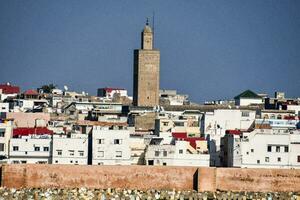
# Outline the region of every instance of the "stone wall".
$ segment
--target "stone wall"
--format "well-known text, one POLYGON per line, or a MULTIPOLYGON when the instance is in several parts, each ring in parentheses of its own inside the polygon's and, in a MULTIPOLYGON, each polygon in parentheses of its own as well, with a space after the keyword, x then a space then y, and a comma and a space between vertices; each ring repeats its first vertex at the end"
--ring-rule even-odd
POLYGON ((197 167, 163 167, 141 166, 83 166, 65 165, 19 164, 17 165, 2 165, 2 186, 10 188, 19 188, 23 187, 28 188, 47 188, 51 187, 60 188, 76 188, 80 187, 93 188, 122 188, 146 190, 154 188, 157 189, 167 189, 188 190, 194 190, 194 176, 197 170, 197 167))
POLYGON ((210 191, 211 192, 219 191, 248 192, 300 192, 300 170, 289 169, 251 169, 229 168, 202 168, 190 167, 148 166, 84 166, 62 165, 49 165, 20 164, 16 165, 2 165, 2 175, 1 186, 9 188, 81 188, 79 187, 106 189, 107 188, 120 188, 146 190, 152 189, 169 190, 197 190, 200 192, 210 191))

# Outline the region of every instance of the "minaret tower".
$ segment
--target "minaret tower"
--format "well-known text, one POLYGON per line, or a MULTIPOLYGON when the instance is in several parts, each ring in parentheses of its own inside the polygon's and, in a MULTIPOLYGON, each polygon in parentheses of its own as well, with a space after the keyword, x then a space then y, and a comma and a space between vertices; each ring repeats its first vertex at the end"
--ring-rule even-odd
POLYGON ((147 19, 146 24, 141 34, 141 49, 134 50, 134 67, 133 100, 133 106, 146 106, 151 107, 159 105, 159 84, 160 76, 159 78, 160 68, 160 53, 158 49, 153 49, 153 33, 148 21, 147 19))

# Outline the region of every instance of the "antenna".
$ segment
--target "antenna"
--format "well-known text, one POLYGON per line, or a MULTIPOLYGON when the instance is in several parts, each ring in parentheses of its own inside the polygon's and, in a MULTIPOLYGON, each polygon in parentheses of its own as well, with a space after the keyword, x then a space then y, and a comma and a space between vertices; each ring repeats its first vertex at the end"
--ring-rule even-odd
POLYGON ((153 42, 152 40, 153 44, 153 48, 154 46, 155 35, 154 37, 155 29, 155 12, 153 11, 152 19, 152 23, 153 29, 152 27, 153 32, 152 30, 153 34, 153 42))

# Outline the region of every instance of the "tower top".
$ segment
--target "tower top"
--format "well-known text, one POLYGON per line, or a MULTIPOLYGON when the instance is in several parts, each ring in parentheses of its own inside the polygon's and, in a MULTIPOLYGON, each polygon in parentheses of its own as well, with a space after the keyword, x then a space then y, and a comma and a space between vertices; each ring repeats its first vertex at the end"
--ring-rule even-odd
POLYGON ((145 26, 143 30, 144 33, 152 33, 152 29, 149 24, 149 19, 147 18, 145 26))

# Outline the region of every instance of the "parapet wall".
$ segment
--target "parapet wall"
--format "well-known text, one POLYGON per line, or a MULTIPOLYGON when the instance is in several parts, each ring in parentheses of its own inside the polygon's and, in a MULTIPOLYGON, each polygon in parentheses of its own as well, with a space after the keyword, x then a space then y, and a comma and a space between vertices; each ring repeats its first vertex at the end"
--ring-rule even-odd
POLYGON ((264 192, 300 192, 300 170, 290 169, 251 169, 229 168, 199 168, 195 167, 141 166, 81 166, 65 165, 19 164, 17 165, 2 165, 2 171, 1 186, 9 188, 81 188, 79 187, 107 189, 108 188, 120 188, 146 190, 155 189, 198 190, 199 192, 208 191, 213 192, 217 190, 225 191, 264 192))
POLYGON ((59 165, 27 164, 21 165, 2 165, 2 186, 10 188, 68 188, 77 188, 81 187, 92 188, 122 188, 146 190, 149 189, 165 189, 192 190, 193 188, 197 189, 194 185, 194 175, 197 170, 197 167, 162 167, 140 166, 89 166, 59 165))

